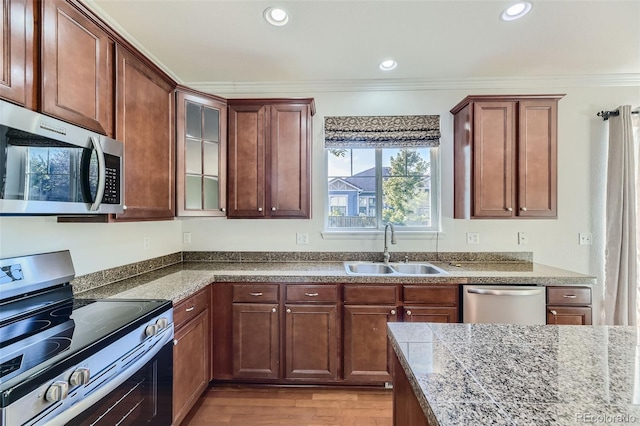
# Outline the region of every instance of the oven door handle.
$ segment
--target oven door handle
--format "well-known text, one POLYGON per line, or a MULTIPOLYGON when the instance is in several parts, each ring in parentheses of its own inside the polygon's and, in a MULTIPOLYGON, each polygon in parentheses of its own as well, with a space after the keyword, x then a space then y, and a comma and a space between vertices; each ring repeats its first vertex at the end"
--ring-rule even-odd
POLYGON ((174 336, 173 329, 173 323, 166 330, 161 339, 155 343, 154 348, 157 346, 158 350, 147 350, 144 355, 124 370, 120 371, 116 376, 91 394, 52 418, 47 420, 44 424, 46 426, 54 426, 62 424, 66 424, 98 402, 121 385, 157 355, 160 349, 167 343, 172 341, 174 336))

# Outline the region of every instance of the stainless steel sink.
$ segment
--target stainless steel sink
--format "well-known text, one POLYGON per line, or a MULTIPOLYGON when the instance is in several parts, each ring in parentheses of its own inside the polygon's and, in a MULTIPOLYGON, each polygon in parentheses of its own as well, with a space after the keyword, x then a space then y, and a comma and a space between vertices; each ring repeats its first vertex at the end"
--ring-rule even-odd
POLYGON ((420 263, 390 263, 386 264, 377 262, 344 262, 345 271, 349 275, 384 276, 430 276, 447 275, 447 272, 429 263, 424 262, 420 263))
POLYGON ((394 270, 390 266, 380 263, 355 263, 345 262, 345 267, 347 274, 370 275, 380 275, 393 274, 394 270))

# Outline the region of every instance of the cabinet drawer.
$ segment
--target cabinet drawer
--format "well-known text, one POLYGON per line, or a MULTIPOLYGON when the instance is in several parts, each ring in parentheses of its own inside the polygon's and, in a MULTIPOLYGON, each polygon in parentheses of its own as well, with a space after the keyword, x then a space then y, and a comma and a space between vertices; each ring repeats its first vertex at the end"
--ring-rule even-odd
POLYGON ((591 305, 591 289, 587 287, 547 287, 547 304, 552 305, 591 305))
POLYGON ((348 285, 344 287, 344 304, 384 304, 395 305, 397 302, 397 287, 394 285, 381 286, 365 285, 348 285))
POLYGON ((193 295, 177 303, 173 308, 174 314, 174 327, 177 328, 194 318, 209 306, 209 286, 193 295))
POLYGON ((277 303, 279 299, 278 295, 279 289, 279 284, 233 284, 233 302, 256 303, 277 303))
POLYGON ((324 303, 328 302, 333 303, 337 302, 337 285, 290 285, 286 287, 286 303, 324 303))
POLYGON ((403 299, 405 303, 425 304, 435 306, 458 306, 458 286, 446 286, 442 285, 438 286, 404 285, 403 288, 403 299))

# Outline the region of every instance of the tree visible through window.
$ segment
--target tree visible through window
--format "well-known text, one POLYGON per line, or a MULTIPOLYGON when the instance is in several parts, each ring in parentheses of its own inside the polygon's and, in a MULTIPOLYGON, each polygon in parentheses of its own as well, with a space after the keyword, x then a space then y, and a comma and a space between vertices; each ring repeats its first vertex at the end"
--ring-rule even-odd
POLYGON ((408 229, 425 230, 435 229, 437 224, 437 209, 433 208, 437 194, 432 191, 434 180, 432 163, 437 157, 433 155, 438 148, 388 149, 363 148, 355 149, 328 150, 327 158, 328 184, 327 229, 352 229, 381 228, 390 222, 397 226, 408 229))

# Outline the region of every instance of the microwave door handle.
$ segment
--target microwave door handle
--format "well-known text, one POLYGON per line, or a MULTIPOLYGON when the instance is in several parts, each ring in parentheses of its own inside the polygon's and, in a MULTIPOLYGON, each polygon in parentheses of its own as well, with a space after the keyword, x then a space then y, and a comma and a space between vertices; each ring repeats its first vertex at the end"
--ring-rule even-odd
POLYGON ((104 154, 98 138, 91 136, 90 138, 91 142, 97 153, 98 161, 98 185, 96 193, 95 200, 91 206, 89 210, 92 211, 98 211, 102 201, 104 195, 106 175, 106 167, 105 163, 104 154))

